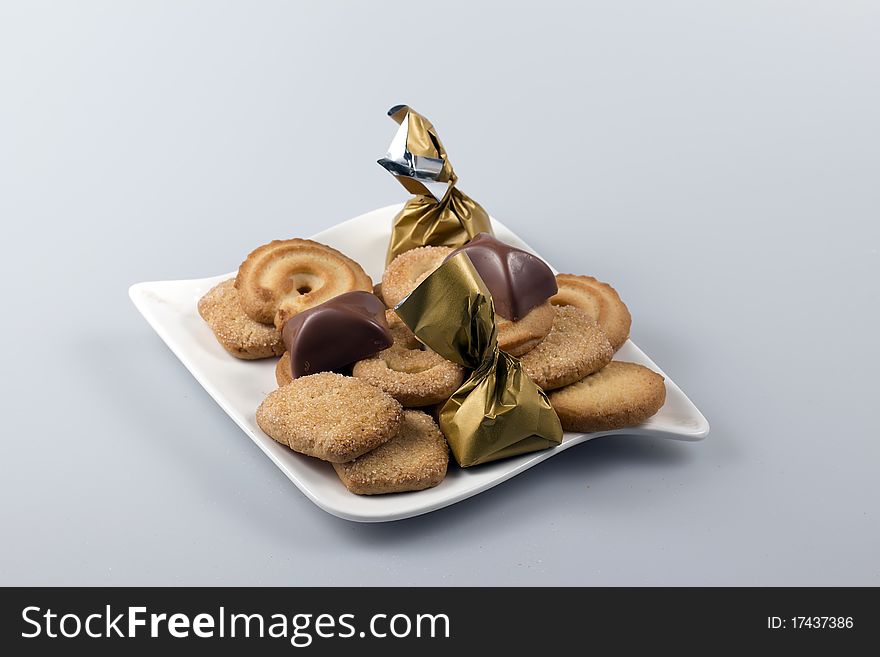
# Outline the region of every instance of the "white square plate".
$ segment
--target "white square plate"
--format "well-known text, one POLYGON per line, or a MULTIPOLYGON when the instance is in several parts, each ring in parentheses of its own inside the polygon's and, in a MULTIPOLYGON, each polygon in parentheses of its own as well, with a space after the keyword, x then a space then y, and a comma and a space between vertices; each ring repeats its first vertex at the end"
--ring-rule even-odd
MULTIPOLYGON (((136 307, 178 358, 220 406, 305 495, 321 508, 344 519, 365 522, 379 522, 403 519, 436 510, 482 492, 575 445, 608 434, 641 434, 690 441, 703 439, 709 432, 709 423, 672 380, 666 377, 667 399, 659 413, 641 426, 624 430, 586 434, 565 433, 562 444, 554 448, 466 469, 459 468, 452 462, 446 479, 437 487, 423 491, 379 496, 360 496, 347 492, 329 464, 297 453, 267 437, 256 424, 255 411, 266 395, 277 387, 274 378, 275 359, 244 361, 232 357, 218 343, 197 310, 197 301, 214 285, 235 275, 231 273, 203 279, 138 283, 130 288, 129 294, 136 307)), ((360 263, 375 282, 381 279, 392 219, 402 205, 394 205, 369 212, 314 235, 313 239, 334 247, 360 263)), ((663 371, 629 340, 616 354, 615 359, 640 363, 658 372, 663 371)), ((533 251, 521 239, 494 218, 493 227, 498 238, 508 243, 533 251)))

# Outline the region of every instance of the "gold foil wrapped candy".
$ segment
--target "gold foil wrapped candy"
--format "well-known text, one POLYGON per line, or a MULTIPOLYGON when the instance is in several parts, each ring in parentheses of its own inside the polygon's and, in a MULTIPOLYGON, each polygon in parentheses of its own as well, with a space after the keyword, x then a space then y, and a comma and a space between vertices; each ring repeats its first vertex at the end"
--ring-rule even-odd
POLYGON ((491 295, 467 255, 460 253, 450 258, 420 284, 395 310, 420 340, 442 356, 471 370, 470 376, 443 406, 439 416, 440 426, 459 465, 465 467, 551 447, 562 442, 561 423, 543 391, 525 374, 518 359, 500 350, 497 346, 495 316, 491 295))
POLYGON ((409 200, 394 219, 386 263, 404 251, 426 245, 458 247, 480 232, 492 233, 488 214, 480 205, 455 187, 457 179, 443 146, 432 125, 426 118, 403 104, 390 109, 388 113, 400 126, 386 156, 377 162, 385 168, 415 197, 409 200))

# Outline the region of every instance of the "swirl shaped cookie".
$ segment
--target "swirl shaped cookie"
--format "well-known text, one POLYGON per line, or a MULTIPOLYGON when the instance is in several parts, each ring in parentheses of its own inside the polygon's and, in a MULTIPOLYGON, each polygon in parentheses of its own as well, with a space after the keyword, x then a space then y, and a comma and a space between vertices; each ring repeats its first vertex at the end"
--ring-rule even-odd
POLYGON ((210 327, 219 343, 232 355, 238 358, 249 360, 267 358, 281 354, 284 350, 280 332, 272 325, 266 325, 255 321, 246 315, 240 305, 238 292, 234 286, 234 279, 229 279, 217 285, 204 295, 198 303, 198 312, 210 327))
POLYGON ((665 402, 666 394, 664 377, 641 365, 625 362, 613 361, 604 368, 573 384, 550 393, 549 400, 566 431, 591 432, 618 429, 635 426, 645 421, 658 412, 665 402))
POLYGON ((359 264, 333 248, 311 240, 297 239, 275 240, 252 251, 240 267, 235 282, 243 311, 255 321, 274 325, 280 330, 288 318, 302 311, 320 304, 343 293, 358 290, 372 292, 372 281, 359 264))
POLYGON ((605 367, 612 360, 613 350, 604 332, 584 311, 572 306, 555 307, 555 317, 552 330, 540 344, 521 358, 523 369, 536 384, 546 391, 556 389, 573 383, 605 367))
POLYGON ((558 293, 551 298, 551 303, 558 306, 571 305, 584 310, 605 332, 615 352, 628 340, 631 324, 631 314, 613 287, 590 276, 566 274, 557 274, 558 293))
POLYGON ((392 311, 386 311, 386 320, 394 339, 393 345, 372 357, 356 362, 351 374, 381 389, 397 400, 405 407, 424 407, 446 401, 464 381, 464 369, 459 365, 446 360, 420 343, 411 331, 392 311))

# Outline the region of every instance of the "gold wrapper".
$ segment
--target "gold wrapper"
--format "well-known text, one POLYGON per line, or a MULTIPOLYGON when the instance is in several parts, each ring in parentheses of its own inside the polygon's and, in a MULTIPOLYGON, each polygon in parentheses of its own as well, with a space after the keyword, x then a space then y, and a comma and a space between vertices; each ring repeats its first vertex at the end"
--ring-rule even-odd
POLYGON ((466 467, 554 446, 562 441, 561 425, 545 394, 523 371, 519 360, 498 348, 494 309, 491 295, 466 254, 461 252, 448 260, 422 282, 395 310, 420 340, 442 356, 471 370, 470 376, 443 406, 439 415, 440 426, 459 465, 466 467))
POLYGON ((431 123, 424 117, 403 104, 390 109, 389 114, 400 126, 399 132, 392 144, 387 157, 378 161, 415 197, 408 201, 393 221, 392 232, 386 262, 390 262, 396 255, 413 248, 426 245, 461 246, 480 232, 492 233, 488 214, 480 205, 456 187, 457 179, 445 150, 431 123))

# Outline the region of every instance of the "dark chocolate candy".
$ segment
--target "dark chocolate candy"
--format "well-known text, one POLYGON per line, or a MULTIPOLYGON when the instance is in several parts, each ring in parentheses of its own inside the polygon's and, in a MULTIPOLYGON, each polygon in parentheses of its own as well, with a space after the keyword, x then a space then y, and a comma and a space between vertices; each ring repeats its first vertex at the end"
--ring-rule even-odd
POLYGON ((532 254, 507 244, 486 233, 479 233, 465 245, 455 250, 447 259, 462 251, 467 254, 492 296, 496 313, 501 316, 512 321, 517 321, 526 315, 533 308, 544 303, 558 291, 555 276, 547 264, 532 254))
POLYGON ((291 373, 294 378, 324 371, 332 371, 373 355, 391 346, 393 339, 385 319, 385 305, 370 292, 356 291, 343 294, 293 316, 283 326, 282 339, 290 355, 291 373))

